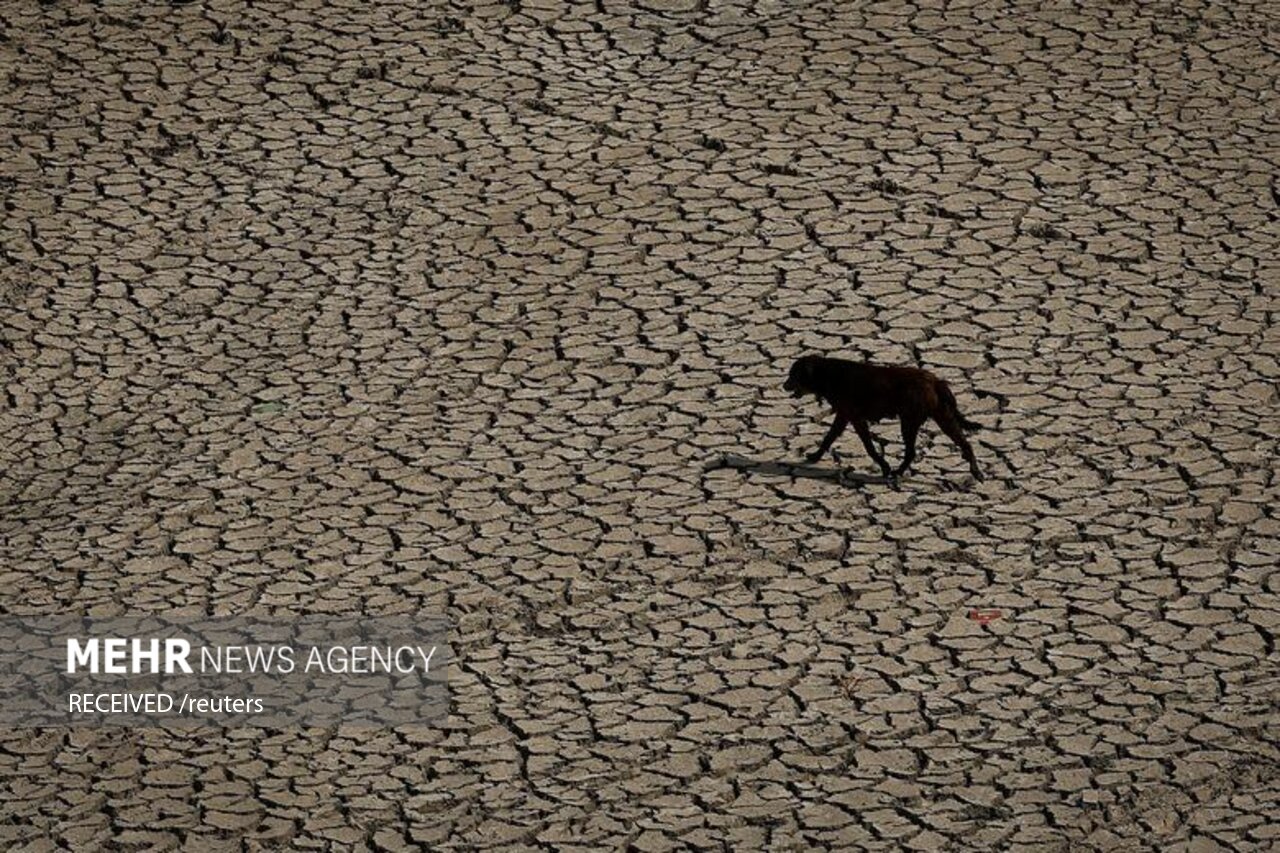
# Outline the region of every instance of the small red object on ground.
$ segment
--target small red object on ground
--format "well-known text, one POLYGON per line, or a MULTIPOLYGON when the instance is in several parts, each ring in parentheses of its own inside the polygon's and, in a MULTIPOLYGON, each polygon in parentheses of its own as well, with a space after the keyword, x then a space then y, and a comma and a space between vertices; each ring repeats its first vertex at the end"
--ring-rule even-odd
POLYGON ((980 624, 985 625, 994 620, 1002 618, 1002 611, 995 609, 985 609, 975 608, 970 611, 969 618, 980 623, 980 624))

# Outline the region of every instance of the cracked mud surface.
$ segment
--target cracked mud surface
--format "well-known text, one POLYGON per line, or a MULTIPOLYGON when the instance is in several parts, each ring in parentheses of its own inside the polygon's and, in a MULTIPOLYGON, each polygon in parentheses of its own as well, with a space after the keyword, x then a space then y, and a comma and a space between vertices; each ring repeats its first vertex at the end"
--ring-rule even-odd
MULTIPOLYGON (((691 3, 454 5, 422 3, 90 4, 57 0, 0 5, 0 196, 1 568, 5 611, 115 614, 186 607, 219 614, 255 606, 315 613, 446 611, 456 623, 452 714, 443 726, 357 735, 339 730, 7 730, 0 733, 0 840, 7 849, 411 849, 780 849, 1267 850, 1280 842, 1280 609, 1276 302, 1280 271, 1280 9, 1266 2, 691 3), (823 414, 780 391, 789 360, 808 350, 927 365, 952 382, 989 479, 971 486, 958 453, 930 426, 903 488, 796 462, 821 439, 823 414)), ((875 470, 849 435, 836 446, 857 476, 875 470)), ((901 451, 894 425, 880 424, 892 462, 901 451)))

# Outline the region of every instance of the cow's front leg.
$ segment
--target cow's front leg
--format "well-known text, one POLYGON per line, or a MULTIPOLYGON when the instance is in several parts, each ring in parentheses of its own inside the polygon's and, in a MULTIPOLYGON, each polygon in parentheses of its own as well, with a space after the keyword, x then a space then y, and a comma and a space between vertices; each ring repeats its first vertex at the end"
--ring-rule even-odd
POLYGON ((892 470, 887 462, 876 446, 868 425, 865 420, 854 421, 854 426, 868 453, 879 466, 883 474, 887 478, 891 476, 892 470))
POLYGON ((830 428, 824 438, 819 448, 805 457, 806 461, 811 464, 819 461, 843 432, 849 422, 846 419, 837 414, 830 428))

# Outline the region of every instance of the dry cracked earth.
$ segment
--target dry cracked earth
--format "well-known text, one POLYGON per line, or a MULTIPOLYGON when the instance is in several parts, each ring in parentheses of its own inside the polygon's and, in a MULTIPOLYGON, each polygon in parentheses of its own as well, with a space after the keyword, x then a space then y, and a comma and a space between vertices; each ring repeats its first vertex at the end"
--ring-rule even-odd
MULTIPOLYGON (((452 712, 440 725, 394 729, 6 729, 0 732, 0 841, 7 850, 383 850, 1268 850, 1280 845, 1280 524, 1277 520, 1277 287, 1280 276, 1280 8, 1264 0, 1136 3, 1130 0, 919 2, 362 2, 150 3, 8 0, 0 5, 0 197, 0 598, 4 612, 447 613, 453 623, 452 712), (780 391, 788 361, 813 351, 925 365, 949 379, 970 418, 987 481, 972 483, 955 448, 927 427, 914 475, 892 490, 847 435, 841 464, 797 465, 823 434, 823 412, 780 391)), ((896 427, 879 425, 892 461, 901 450, 896 427)))

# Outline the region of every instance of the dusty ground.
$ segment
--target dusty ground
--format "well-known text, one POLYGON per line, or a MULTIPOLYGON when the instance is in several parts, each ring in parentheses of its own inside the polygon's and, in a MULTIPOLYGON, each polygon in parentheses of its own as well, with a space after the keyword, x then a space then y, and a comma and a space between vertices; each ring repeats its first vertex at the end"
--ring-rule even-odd
MULTIPOLYGON (((238 848, 771 849, 1267 850, 1280 843, 1280 603, 1275 312, 1280 271, 1280 6, 1266 2, 820 2, 454 5, 395 2, 134 3, 9 0, 1 6, 0 382, 0 579, 4 611, 124 613, 189 606, 222 614, 255 605, 314 612, 446 610, 458 626, 453 715, 438 728, 356 736, 344 731, 7 730, 0 733, 0 840, 7 849, 238 848), (779 390, 788 360, 815 349, 928 365, 951 381, 967 414, 987 425, 976 448, 989 480, 972 488, 956 450, 929 430, 915 474, 900 490, 792 463, 821 438, 820 412, 779 390)), ((874 471, 850 435, 838 446, 859 474, 874 471)))

